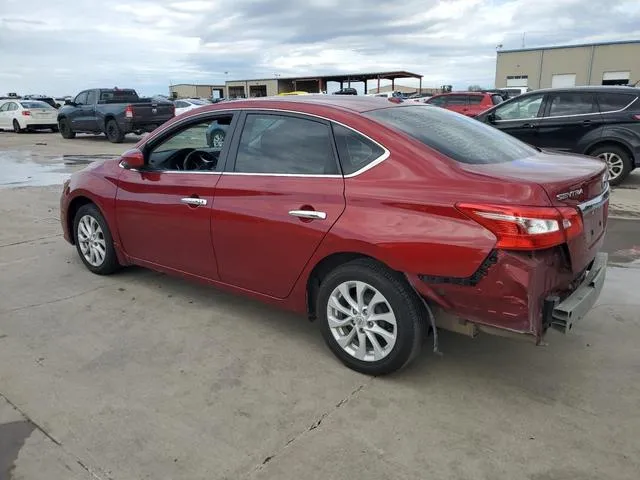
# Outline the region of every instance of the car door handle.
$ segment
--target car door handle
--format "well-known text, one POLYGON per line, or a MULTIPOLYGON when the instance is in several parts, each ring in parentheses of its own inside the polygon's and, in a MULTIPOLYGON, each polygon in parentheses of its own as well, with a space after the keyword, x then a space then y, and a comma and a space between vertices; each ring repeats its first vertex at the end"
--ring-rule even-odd
POLYGON ((585 126, 588 126, 592 124, 592 120, 585 120, 581 123, 585 126))
POLYGON ((292 216, 300 218, 311 219, 322 219, 322 220, 326 219, 327 215, 325 212, 318 211, 312 210, 292 210, 287 213, 292 216))
POLYGON ((536 126, 532 123, 524 123, 522 126, 525 128, 533 128, 536 126))
POLYGON ((194 206, 202 206, 207 205, 207 200, 205 199, 194 197, 187 197, 181 199, 181 203, 194 206))

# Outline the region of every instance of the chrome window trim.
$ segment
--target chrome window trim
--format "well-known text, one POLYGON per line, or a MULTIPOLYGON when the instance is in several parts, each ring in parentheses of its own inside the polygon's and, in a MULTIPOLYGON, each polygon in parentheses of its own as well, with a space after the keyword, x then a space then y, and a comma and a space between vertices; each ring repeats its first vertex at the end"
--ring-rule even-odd
MULTIPOLYGON (((148 140, 145 145, 157 137, 170 128, 188 123, 200 117, 205 117, 219 113, 232 112, 239 113, 252 110, 257 111, 276 112, 284 114, 289 113, 312 117, 340 125, 362 136, 382 149, 383 153, 378 157, 360 169, 348 175, 322 174, 297 174, 275 173, 222 172, 198 172, 202 173, 245 176, 260 176, 318 178, 353 178, 380 164, 390 156, 390 152, 386 147, 362 132, 341 122, 320 115, 294 110, 286 110, 274 108, 244 107, 245 108, 223 109, 204 112, 192 115, 161 130, 148 140)), ((171 173, 197 173, 190 171, 180 171, 168 170, 162 172, 171 173)))
POLYGON ((597 208, 608 200, 610 193, 610 188, 608 183, 606 189, 599 195, 590 200, 586 201, 582 203, 577 206, 583 214, 595 208, 597 208))
MULTIPOLYGON (((610 111, 600 112, 596 112, 580 114, 565 115, 553 116, 547 116, 524 118, 513 119, 503 120, 496 120, 495 123, 510 122, 516 121, 539 120, 547 119, 566 118, 594 115, 600 114, 601 115, 607 114, 618 113, 622 112, 626 110, 633 104, 637 101, 639 97, 637 96, 627 105, 621 109, 610 111)), ((597 95, 597 91, 594 95, 597 95)))

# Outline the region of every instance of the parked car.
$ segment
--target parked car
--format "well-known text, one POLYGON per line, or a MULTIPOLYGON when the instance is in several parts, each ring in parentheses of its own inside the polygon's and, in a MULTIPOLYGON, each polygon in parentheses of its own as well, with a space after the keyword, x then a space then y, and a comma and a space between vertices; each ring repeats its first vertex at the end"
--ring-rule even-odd
POLYGON ((583 154, 598 157, 607 162, 611 185, 619 185, 640 162, 640 89, 626 86, 593 86, 540 90, 523 94, 491 109, 478 116, 478 120, 487 123, 536 147, 583 154))
POLYGON ((175 107, 175 115, 179 115, 188 111, 199 108, 206 105, 210 105, 210 102, 198 99, 178 99, 173 102, 175 107))
POLYGON ((113 143, 121 143, 127 133, 136 133, 149 132, 173 117, 175 108, 172 102, 139 97, 134 89, 90 89, 80 93, 59 110, 58 119, 59 130, 63 138, 70 139, 80 132, 93 133, 105 133, 109 141, 113 143))
POLYGON ((334 95, 357 95, 357 91, 355 88, 349 87, 344 87, 346 88, 342 88, 337 91, 333 92, 334 95))
POLYGON ((65 182, 61 199, 61 221, 65 239, 75 245, 82 261, 91 272, 105 275, 131 263, 202 281, 316 318, 329 349, 351 369, 374 375, 392 372, 415 358, 430 327, 437 326, 473 335, 480 331, 540 341, 551 327, 568 333, 597 300, 605 278, 607 254, 601 253, 607 220, 609 193, 605 165, 597 160, 539 151, 483 123, 439 108, 363 96, 350 100, 313 96, 291 96, 212 105, 173 119, 140 141, 135 148, 118 159, 95 162, 65 182), (211 148, 203 134, 213 122, 229 124, 222 148, 211 148))
POLYGON ((55 132, 57 131, 57 111, 47 103, 37 100, 21 100, 6 100, 0 102, 0 129, 12 129, 17 133, 21 133, 27 130, 50 129, 55 132))
POLYGON ((29 100, 36 100, 44 102, 50 105, 51 107, 55 108, 59 108, 61 105, 57 103, 55 99, 54 98, 43 95, 25 95, 22 99, 29 100))
POLYGON ((435 95, 425 101, 425 103, 444 108, 467 116, 474 117, 493 106, 501 103, 504 101, 501 95, 496 93, 476 92, 453 92, 449 93, 444 93, 435 95))

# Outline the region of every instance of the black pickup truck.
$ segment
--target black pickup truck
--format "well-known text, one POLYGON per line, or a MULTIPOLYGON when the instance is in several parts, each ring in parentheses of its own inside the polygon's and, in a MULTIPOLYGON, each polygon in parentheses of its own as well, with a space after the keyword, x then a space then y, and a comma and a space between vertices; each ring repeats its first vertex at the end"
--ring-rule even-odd
POLYGON ((74 138, 76 133, 105 133, 109 141, 116 143, 121 143, 127 133, 136 133, 149 132, 173 117, 175 113, 175 108, 173 102, 147 98, 140 98, 134 89, 91 89, 80 92, 72 101, 68 101, 58 111, 58 124, 61 135, 68 139, 74 138))

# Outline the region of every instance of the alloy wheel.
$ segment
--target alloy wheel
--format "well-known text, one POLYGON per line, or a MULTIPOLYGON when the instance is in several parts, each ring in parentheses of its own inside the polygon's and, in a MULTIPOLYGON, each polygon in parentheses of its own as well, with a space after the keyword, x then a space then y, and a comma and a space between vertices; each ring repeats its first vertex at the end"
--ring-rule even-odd
POLYGON ((87 262, 94 267, 99 267, 104 262, 106 255, 106 243, 104 233, 97 220, 93 217, 89 215, 84 215, 80 220, 78 224, 78 241, 82 254, 87 262))
POLYGON ((213 148, 222 148, 224 143, 224 139, 225 135, 221 132, 216 132, 218 133, 215 133, 212 139, 213 148))
POLYGON ((330 330, 335 340, 345 352, 359 360, 367 362, 379 361, 384 358, 392 351, 397 339, 397 324, 395 315, 388 301, 381 292, 367 283, 360 281, 346 281, 337 286, 330 295, 327 307, 327 319, 330 330))
POLYGON ((598 155, 598 157, 603 160, 607 163, 609 175, 609 179, 611 180, 615 179, 621 175, 624 169, 624 161, 618 154, 610 152, 604 152, 598 155))

